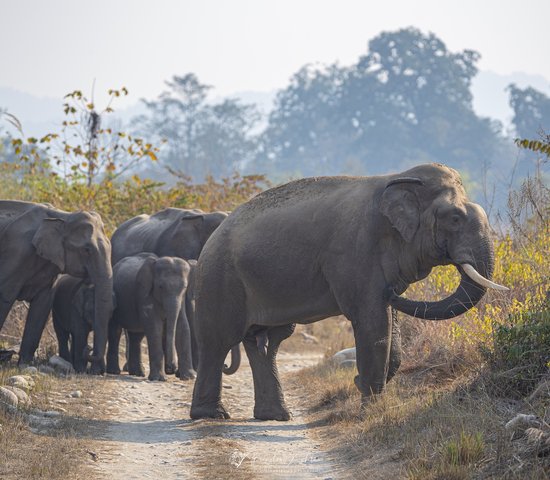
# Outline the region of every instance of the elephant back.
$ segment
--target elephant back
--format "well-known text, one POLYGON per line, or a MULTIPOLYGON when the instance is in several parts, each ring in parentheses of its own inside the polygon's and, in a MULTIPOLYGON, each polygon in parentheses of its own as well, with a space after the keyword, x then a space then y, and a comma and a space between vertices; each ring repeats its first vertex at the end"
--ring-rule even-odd
POLYGON ((152 252, 160 256, 172 256, 184 259, 197 259, 206 241, 212 233, 227 216, 227 212, 220 212, 206 213, 197 209, 188 209, 168 208, 151 215, 140 215, 129 220, 118 227, 112 238, 112 261, 113 265, 126 256, 135 255, 144 252, 152 252))

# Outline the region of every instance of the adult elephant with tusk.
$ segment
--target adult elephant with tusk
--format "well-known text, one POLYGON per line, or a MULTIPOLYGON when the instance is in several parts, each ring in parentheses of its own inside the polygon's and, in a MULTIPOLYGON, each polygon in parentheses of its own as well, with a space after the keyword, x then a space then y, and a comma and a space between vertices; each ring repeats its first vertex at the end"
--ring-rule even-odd
POLYGON ((81 211, 70 213, 58 210, 48 205, 26 202, 1 200, 0 205, 0 330, 15 300, 27 300, 30 304, 19 354, 19 363, 31 362, 37 348, 52 305, 52 285, 59 273, 67 273, 75 277, 85 278, 95 286, 94 309, 94 343, 93 352, 87 359, 92 362, 91 373, 104 373, 108 322, 113 309, 112 294, 112 270, 110 262, 111 246, 98 213, 81 211))
POLYGON ((198 261, 194 277, 199 349, 199 362, 190 417, 229 418, 221 402, 221 371, 224 359, 230 347, 243 340, 252 370, 255 392, 254 416, 259 419, 287 420, 290 416, 284 401, 276 366, 276 355, 279 343, 291 334, 294 323, 309 323, 343 313, 352 323, 356 343, 358 375, 355 382, 366 406, 371 396, 382 392, 387 381, 398 369, 401 348, 398 324, 392 321, 391 307, 411 315, 434 320, 450 318, 466 311, 480 300, 488 287, 503 288, 490 281, 494 260, 490 229, 486 215, 481 207, 468 201, 459 174, 451 168, 438 164, 416 166, 401 174, 373 177, 325 177, 302 179, 263 192, 235 210, 208 240, 198 261), (438 302, 419 302, 400 297, 410 284, 425 278, 435 265, 455 264, 462 274, 460 284, 452 295, 438 302), (265 355, 257 348, 257 331, 268 337, 265 355))

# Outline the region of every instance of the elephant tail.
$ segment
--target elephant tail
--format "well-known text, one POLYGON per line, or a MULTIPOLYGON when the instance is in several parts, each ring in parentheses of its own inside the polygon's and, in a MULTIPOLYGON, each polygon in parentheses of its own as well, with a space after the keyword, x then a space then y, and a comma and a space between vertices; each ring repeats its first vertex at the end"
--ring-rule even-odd
POLYGON ((235 345, 237 346, 232 347, 231 352, 231 364, 228 366, 224 364, 223 373, 227 375, 231 375, 235 373, 238 369, 241 363, 241 359, 240 344, 235 345))

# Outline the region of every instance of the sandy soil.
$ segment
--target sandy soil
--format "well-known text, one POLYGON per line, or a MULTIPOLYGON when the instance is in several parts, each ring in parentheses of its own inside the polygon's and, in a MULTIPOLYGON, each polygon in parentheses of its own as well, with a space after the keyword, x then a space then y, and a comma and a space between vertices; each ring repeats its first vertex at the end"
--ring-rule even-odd
MULTIPOLYGON (((125 375, 110 377, 107 381, 112 384, 113 398, 94 408, 105 411, 108 419, 92 425, 93 450, 98 456, 93 468, 97 478, 114 479, 238 478, 295 479, 335 478, 333 462, 320 450, 320 444, 309 437, 307 431, 314 427, 308 424, 302 415, 300 395, 304 393, 298 386, 286 391, 286 401, 294 416, 290 422, 257 421, 252 418, 253 404, 252 376, 243 354, 243 364, 235 375, 224 377, 224 404, 232 416, 231 420, 222 421, 206 420, 193 421, 188 418, 193 384, 174 379, 167 382, 153 382, 125 375)), ((316 363, 319 359, 318 355, 279 353, 278 361, 283 383, 291 372, 316 363)))

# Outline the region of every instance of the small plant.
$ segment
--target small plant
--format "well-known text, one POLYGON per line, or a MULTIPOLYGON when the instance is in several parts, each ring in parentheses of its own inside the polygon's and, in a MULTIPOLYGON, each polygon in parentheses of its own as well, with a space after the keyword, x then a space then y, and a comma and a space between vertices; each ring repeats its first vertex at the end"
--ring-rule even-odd
POLYGON ((457 439, 453 439, 447 442, 444 447, 443 455, 446 462, 451 465, 470 465, 480 460, 484 452, 485 447, 482 435, 479 431, 473 434, 462 431, 457 439))

